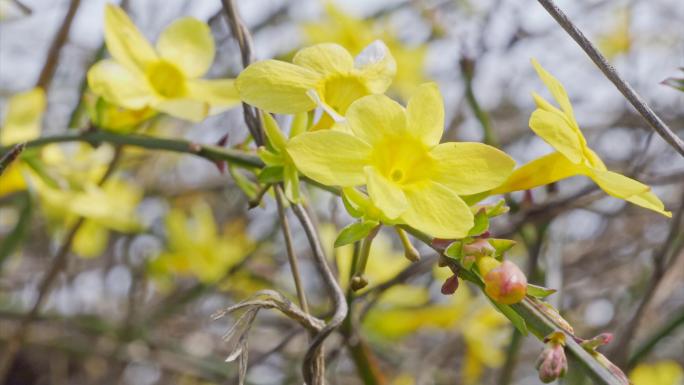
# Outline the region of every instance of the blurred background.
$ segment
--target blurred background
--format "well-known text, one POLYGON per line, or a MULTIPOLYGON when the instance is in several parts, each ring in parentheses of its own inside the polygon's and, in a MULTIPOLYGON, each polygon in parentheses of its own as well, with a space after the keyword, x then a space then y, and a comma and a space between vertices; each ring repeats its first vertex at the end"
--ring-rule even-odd
MULTIPOLYGON (((684 160, 654 132, 536 1, 404 0, 385 1, 239 0, 236 6, 254 37, 256 59, 288 58, 303 45, 327 41, 343 44, 354 56, 376 38, 385 41, 398 62, 398 73, 389 94, 403 102, 422 81, 437 81, 444 96, 447 114, 445 140, 482 141, 502 146, 520 165, 552 151, 526 124, 534 107, 531 91, 546 92, 529 62, 534 57, 566 86, 587 141, 610 168, 648 183, 675 215, 674 221, 607 196, 585 178, 576 176, 546 188, 510 195, 512 213, 493 222, 492 234, 519 242, 508 256, 526 271, 531 282, 559 290, 548 299, 584 338, 612 331, 616 339, 602 350, 618 360, 638 385, 681 385, 684 344, 684 230, 677 215, 684 201, 684 160)), ((237 169, 224 170, 205 160, 188 155, 126 149, 108 195, 114 209, 136 219, 136 228, 108 229, 88 221, 77 233, 67 263, 32 324, 10 373, 7 384, 237 384, 237 364, 223 362, 233 347, 221 338, 236 320, 232 315, 215 321, 210 315, 268 287, 296 299, 273 198, 267 195, 259 207, 249 209, 249 194, 255 194, 251 176, 237 169)), ((384 384, 539 384, 534 364, 542 346, 538 340, 513 333, 513 327, 488 304, 479 291, 463 283, 454 296, 440 295, 440 287, 449 274, 436 267, 429 250, 420 248, 425 260, 411 266, 393 232, 383 230, 374 244, 368 268, 370 284, 354 303, 358 317, 350 328, 333 335, 327 342, 328 377, 332 384, 367 384, 344 341, 351 335, 360 341, 384 384)), ((8 97, 34 87, 69 7, 76 14, 47 84, 47 109, 42 122, 42 135, 55 135, 89 126, 82 97, 86 70, 103 54, 103 0, 0 0, 0 105, 5 117, 8 97)), ((680 0, 557 1, 560 6, 680 137, 684 137, 684 93, 661 83, 664 79, 683 76, 678 68, 684 66, 684 6, 680 0)), ((48 203, 28 190, 0 196, 0 346, 4 346, 40 294, 40 283, 74 219, 61 211, 63 195, 48 203)), ((260 311, 249 333, 248 384, 302 384, 300 367, 308 336, 300 326, 274 311, 260 311)), ((208 77, 236 77, 241 68, 240 55, 218 0, 128 0, 123 7, 152 43, 167 24, 182 16, 193 16, 209 23, 218 49, 208 77)), ((145 126, 145 134, 215 144, 227 135, 227 146, 242 146, 247 135, 240 107, 193 124, 160 115, 145 126)), ((351 248, 331 248, 337 232, 351 221, 338 198, 315 188, 304 189, 343 287, 347 285, 351 248)), ((96 147, 71 143, 50 151, 48 166, 68 165, 80 173, 101 173, 118 151, 106 144, 96 147)), ((306 238, 294 220, 294 238, 312 311, 323 317, 329 309, 323 285, 311 262, 306 238)), ((588 380, 572 365, 565 384, 589 384, 588 380)))

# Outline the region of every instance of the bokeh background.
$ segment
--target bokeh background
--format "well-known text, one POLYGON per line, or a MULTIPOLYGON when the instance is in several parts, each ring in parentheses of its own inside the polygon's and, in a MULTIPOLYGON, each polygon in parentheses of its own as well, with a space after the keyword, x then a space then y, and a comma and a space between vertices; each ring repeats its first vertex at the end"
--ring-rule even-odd
MULTIPOLYGON (((213 163, 187 155, 131 150, 125 154, 117 177, 135 189, 135 211, 143 228, 131 234, 86 232, 38 317, 12 371, 10 384, 236 384, 237 364, 224 362, 232 347, 221 338, 236 318, 212 319, 211 314, 268 287, 296 299, 272 196, 266 196, 261 206, 249 210, 241 171, 221 173, 213 163)), ((684 160, 657 135, 536 1, 403 0, 389 1, 239 0, 238 9, 253 34, 256 58, 289 58, 300 46, 323 41, 338 42, 355 54, 374 39, 383 39, 398 60, 399 72, 390 94, 403 101, 421 81, 437 81, 444 96, 448 118, 444 140, 483 141, 500 145, 521 165, 552 150, 529 130, 526 122, 534 108, 531 92, 544 90, 529 61, 535 57, 565 85, 589 144, 611 168, 648 183, 674 214, 681 208, 684 185, 684 160), (475 103, 488 118, 491 130, 485 130, 473 107, 475 103)), ((684 345, 684 269, 684 229, 674 221, 606 196, 583 177, 574 177, 549 187, 510 196, 518 211, 493 223, 493 234, 519 241, 508 257, 527 269, 531 281, 559 290, 549 299, 585 338, 607 331, 615 333, 615 341, 604 349, 610 358, 611 344, 635 353, 666 325, 675 324, 655 346, 628 364, 650 373, 681 373, 684 345), (626 343, 622 339, 644 297, 649 299, 639 326, 626 343), (669 261, 653 289, 654 259, 669 261)), ((388 384, 539 384, 533 364, 542 347, 536 339, 516 337, 510 324, 490 307, 478 291, 463 284, 454 296, 442 296, 439 288, 448 274, 423 261, 401 279, 394 278, 409 265, 393 232, 383 231, 373 247, 369 268, 370 286, 355 303, 362 316, 353 325, 388 384)), ((684 66, 684 5, 680 0, 588 1, 557 2, 680 137, 684 136, 684 93, 660 83, 684 66)), ((18 224, 27 222, 17 247, 8 252, 0 271, 0 347, 36 298, 39 283, 66 231, 47 217, 38 201, 28 206, 15 196, 0 197, 0 244, 15 236, 18 224)), ((7 97, 33 87, 70 1, 0 0, 0 98, 5 112, 7 97)), ((82 0, 49 88, 43 136, 86 128, 87 118, 79 106, 85 74, 101 52, 104 0, 82 0)), ((300 384, 300 361, 307 345, 306 333, 295 323, 272 311, 261 311, 250 332, 248 384, 300 384)), ((190 15, 208 22, 216 40, 217 57, 208 77, 235 77, 241 69, 240 54, 217 0, 129 0, 125 6, 130 16, 152 42, 173 19, 190 15)), ((195 124, 159 116, 145 133, 212 144, 227 134, 230 147, 243 143, 247 134, 240 107, 195 124)), ((336 233, 351 221, 338 199, 313 187, 305 191, 344 286, 352 250, 331 248, 336 233)), ((314 312, 324 315, 329 307, 301 230, 295 225, 295 245, 301 259, 305 286, 314 312)), ((362 384, 340 334, 328 340, 328 375, 332 384, 362 384)), ((79 164, 78 145, 62 145, 66 164, 79 164)), ((105 145, 95 149, 103 165, 112 158, 114 149, 105 145)), ((580 371, 571 371, 565 384, 589 384, 580 371)), ((678 385, 651 380, 653 385, 678 385)))

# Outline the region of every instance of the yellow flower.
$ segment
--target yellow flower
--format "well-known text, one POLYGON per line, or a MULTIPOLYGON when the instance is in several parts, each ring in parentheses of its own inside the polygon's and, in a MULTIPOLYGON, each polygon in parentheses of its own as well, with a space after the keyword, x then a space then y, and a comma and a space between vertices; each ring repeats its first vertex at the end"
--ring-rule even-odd
POLYGON ((184 119, 196 122, 203 120, 208 114, 216 113, 237 104, 239 100, 232 79, 207 80, 199 78, 206 73, 214 60, 215 50, 214 41, 209 28, 205 23, 190 17, 183 18, 175 21, 162 32, 154 49, 143 36, 121 8, 108 3, 105 12, 105 42, 112 59, 105 59, 95 64, 88 72, 88 82, 91 89, 112 103, 131 110, 137 110, 147 107, 184 119))
POLYGON ((122 133, 130 133, 138 128, 146 121, 156 115, 156 111, 149 107, 145 107, 136 110, 132 110, 115 105, 96 95, 91 92, 87 92, 84 96, 84 100, 90 120, 97 128, 110 131, 122 133))
POLYGON ((459 196, 485 191, 501 184, 509 176, 515 162, 504 153, 492 147, 479 143, 439 143, 443 131, 444 109, 441 95, 436 85, 430 83, 421 86, 410 100, 407 109, 382 94, 366 96, 352 104, 346 114, 347 121, 341 129, 308 132, 291 139, 286 148, 299 170, 308 177, 322 184, 349 187, 365 185, 374 206, 381 210, 385 217, 398 223, 406 223, 434 237, 445 238, 463 238, 473 225, 473 215, 469 207, 459 196))
POLYGON ((607 33, 599 37, 598 43, 600 49, 608 59, 612 59, 620 54, 629 52, 632 42, 632 37, 630 32, 631 10, 624 6, 617 11, 616 18, 613 28, 607 33))
POLYGON ((590 149, 575 119, 571 103, 562 84, 533 59, 532 62, 537 72, 561 108, 559 110, 534 92, 533 96, 538 108, 532 113, 529 123, 531 129, 554 148, 555 152, 535 160, 517 169, 503 185, 493 190, 492 193, 503 193, 520 190, 524 190, 551 183, 575 175, 584 175, 590 177, 605 193, 671 217, 671 213, 664 210, 664 205, 657 196, 650 191, 650 187, 635 180, 608 170, 596 153, 590 149))
POLYGON ((187 216, 182 210, 172 209, 166 217, 166 228, 168 249, 151 262, 150 269, 156 275, 161 276, 171 273, 194 276, 204 283, 214 283, 224 276, 229 269, 244 259, 253 247, 253 243, 245 234, 242 224, 238 223, 225 227, 223 233, 219 233, 210 207, 203 203, 196 203, 191 210, 191 215, 187 216))
POLYGON ((396 75, 390 89, 400 95, 403 100, 407 100, 417 87, 425 81, 424 72, 424 65, 426 50, 426 46, 409 47, 398 39, 395 32, 385 23, 378 23, 373 20, 362 20, 345 13, 331 2, 326 2, 325 8, 328 18, 319 22, 303 24, 302 29, 308 44, 328 42, 338 43, 354 55, 359 54, 366 46, 376 40, 382 40, 392 53, 396 61, 396 75))
POLYGON ((363 96, 371 94, 382 94, 389 87, 396 70, 396 65, 394 59, 382 41, 375 41, 355 58, 340 45, 328 43, 311 46, 297 52, 292 63, 276 60, 266 60, 255 63, 246 68, 237 78, 236 86, 243 101, 268 112, 290 114, 310 111, 319 106, 327 112, 321 119, 315 128, 329 128, 335 120, 340 120, 352 102, 363 96))
MULTIPOLYGON (((45 94, 42 88, 36 88, 15 95, 10 98, 7 107, 7 111, 0 132, 0 146, 7 146, 34 139, 40 136, 41 121, 45 110, 46 102, 45 94)), ((25 167, 20 160, 15 160, 0 176, 0 196, 6 195, 18 191, 26 190, 26 184, 21 170, 25 167)))
POLYGON ((684 383, 684 371, 680 365, 674 361, 663 361, 652 364, 640 364, 631 372, 629 377, 634 385, 680 385, 684 383))

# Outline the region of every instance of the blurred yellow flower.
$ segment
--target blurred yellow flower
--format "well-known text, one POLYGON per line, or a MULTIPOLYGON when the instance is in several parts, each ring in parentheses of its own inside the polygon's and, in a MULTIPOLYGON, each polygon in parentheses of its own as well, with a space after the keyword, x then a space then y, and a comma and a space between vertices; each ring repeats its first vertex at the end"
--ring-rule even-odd
POLYGON ((415 91, 418 86, 425 82, 424 71, 424 63, 427 50, 425 46, 410 47, 399 40, 394 32, 387 23, 371 20, 362 20, 345 13, 330 1, 325 4, 327 18, 316 22, 303 24, 302 28, 307 44, 330 42, 339 44, 348 50, 353 55, 357 55, 367 46, 376 40, 382 40, 392 53, 396 61, 396 73, 390 89, 391 92, 396 92, 403 100, 407 100, 415 91))
POLYGON ((405 223, 434 237, 451 239, 465 237, 473 224, 473 215, 469 207, 459 196, 486 191, 499 185, 507 178, 514 166, 514 161, 504 153, 493 147, 479 143, 439 143, 444 128, 444 109, 442 97, 435 83, 429 83, 420 87, 410 100, 406 109, 385 95, 372 95, 361 98, 352 104, 346 114, 346 122, 340 129, 306 132, 290 140, 286 149, 299 170, 308 177, 322 184, 346 187, 366 185, 370 199, 383 215, 394 223, 405 223))
POLYGON ((163 252, 151 262, 149 267, 152 274, 162 278, 171 274, 193 276, 205 283, 214 283, 221 279, 228 271, 232 267, 239 263, 250 253, 254 246, 252 242, 245 233, 243 223, 233 223, 224 227, 223 231, 219 232, 210 207, 203 203, 197 203, 192 206, 190 215, 179 209, 171 209, 166 218, 167 250, 163 252))
POLYGON ((302 49, 295 54, 292 63, 276 60, 267 60, 256 62, 245 69, 236 79, 236 86, 243 101, 271 113, 293 114, 312 110, 321 106, 326 112, 314 128, 329 128, 335 119, 339 121, 353 101, 366 95, 384 93, 391 83, 396 71, 395 61, 387 47, 380 41, 375 41, 368 46, 355 58, 340 45, 329 43, 315 45, 302 49))
POLYGON ((121 107, 111 103, 105 99, 90 92, 86 92, 84 96, 84 102, 91 122, 99 129, 121 133, 129 133, 137 129, 145 122, 157 114, 155 110, 149 107, 133 110, 121 107))
POLYGON ((599 47, 602 52, 608 59, 612 59, 621 54, 629 52, 632 42, 632 38, 630 30, 631 15, 631 11, 627 6, 619 9, 616 13, 612 29, 599 37, 598 42, 599 47))
POLYGON ((560 109, 552 105, 537 94, 532 93, 538 108, 532 113, 529 123, 531 129, 554 148, 555 152, 535 160, 515 170, 505 183, 492 191, 493 194, 529 189, 554 182, 575 175, 584 175, 589 177, 607 194, 671 217, 671 213, 664 210, 664 205, 657 196, 650 191, 650 187, 626 176, 607 170, 606 166, 594 151, 589 148, 574 116, 572 105, 562 84, 533 59, 532 62, 538 74, 549 90, 560 107, 560 109))
MULTIPOLYGON (((35 88, 15 95, 10 98, 7 105, 6 114, 0 127, 0 146, 9 146, 18 143, 34 139, 40 136, 41 123, 46 105, 46 99, 45 94, 42 88, 35 88)), ((25 180, 22 174, 22 170, 25 166, 20 159, 13 162, 0 176, 0 197, 17 191, 26 190, 26 185, 25 180)))
POLYGON ((101 60, 88 71, 88 82, 91 89, 112 103, 131 110, 138 110, 148 107, 177 117, 195 122, 203 120, 207 115, 222 111, 239 103, 239 99, 232 79, 201 79, 214 61, 215 49, 214 39, 208 26, 195 18, 187 17, 175 21, 162 32, 154 49, 144 37, 122 9, 109 3, 105 10, 105 42, 112 59, 101 60))
POLYGON ((680 385, 684 384, 684 371, 680 365, 674 361, 662 361, 651 364, 640 364, 630 373, 629 377, 633 384, 634 385, 680 385))

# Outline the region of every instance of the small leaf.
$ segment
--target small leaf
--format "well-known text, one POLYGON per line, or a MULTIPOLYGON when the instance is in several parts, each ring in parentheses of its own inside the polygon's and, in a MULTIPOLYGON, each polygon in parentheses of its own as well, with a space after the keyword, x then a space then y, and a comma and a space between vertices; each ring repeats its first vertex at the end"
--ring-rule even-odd
POLYGON ((463 242, 459 241, 454 241, 445 249, 444 254, 447 257, 455 260, 460 261, 463 256, 463 242))
POLYGON ((13 229, 0 242, 0 268, 3 262, 13 253, 26 237, 29 225, 32 208, 30 196, 27 191, 16 196, 15 200, 19 209, 19 217, 13 229))
POLYGON ((355 222, 347 226, 341 230, 334 243, 334 247, 338 247, 358 241, 364 238, 369 235, 372 230, 380 224, 377 221, 367 220, 365 221, 355 222))
POLYGON ((283 180, 284 176, 284 167, 280 166, 268 166, 262 169, 257 178, 258 181, 263 184, 273 183, 277 183, 283 180))
POLYGON ((268 113, 262 113, 263 126, 271 148, 276 152, 280 153, 284 151, 286 146, 287 140, 280 129, 275 119, 268 113))
POLYGON ((558 290, 546 288, 544 287, 531 284, 527 284, 527 294, 534 297, 542 299, 549 296, 549 295, 553 294, 558 290))
POLYGON ((523 317, 513 310, 509 305, 499 304, 487 297, 497 310, 509 319, 520 333, 525 337, 528 333, 528 329, 525 321, 523 317))
POLYGON ((291 125, 289 137, 292 138, 306 131, 307 131, 309 123, 309 117, 307 112, 303 112, 294 115, 291 125))
POLYGON ((299 179, 298 172, 293 162, 286 162, 283 175, 284 179, 285 195, 289 201, 296 203, 300 202, 300 198, 299 179))
POLYGON ((284 159, 283 154, 277 153, 262 146, 257 149, 257 154, 264 163, 269 166, 282 166, 284 163, 284 159))
POLYGON ((251 181, 243 174, 239 171, 233 166, 229 166, 228 169, 236 184, 245 194, 249 199, 254 199, 257 195, 258 188, 257 188, 256 184, 251 181))
POLYGON ((513 247, 517 243, 515 241, 507 239, 501 239, 491 238, 487 241, 494 247, 496 256, 499 257, 503 255, 507 251, 513 247))
MULTIPOLYGON (((362 207, 352 200, 347 194, 347 190, 346 188, 341 196, 344 206, 347 211, 352 217, 359 218, 363 216, 364 214, 362 207)), ((349 190, 352 194, 354 192, 349 190)))
POLYGON ((475 215, 474 221, 474 225, 471 229, 468 234, 470 236, 476 236, 482 234, 488 230, 489 226, 489 219, 485 209, 480 209, 475 215))

